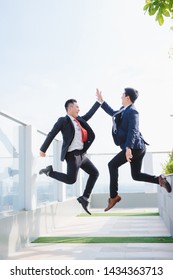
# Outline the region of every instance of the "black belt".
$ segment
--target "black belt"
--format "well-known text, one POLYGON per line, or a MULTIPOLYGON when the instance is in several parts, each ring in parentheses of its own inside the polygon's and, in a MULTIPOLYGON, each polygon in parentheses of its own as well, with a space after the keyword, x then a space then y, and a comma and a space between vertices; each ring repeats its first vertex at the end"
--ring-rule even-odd
POLYGON ((76 149, 67 153, 72 153, 77 156, 80 155, 82 155, 84 153, 83 150, 78 150, 76 149))

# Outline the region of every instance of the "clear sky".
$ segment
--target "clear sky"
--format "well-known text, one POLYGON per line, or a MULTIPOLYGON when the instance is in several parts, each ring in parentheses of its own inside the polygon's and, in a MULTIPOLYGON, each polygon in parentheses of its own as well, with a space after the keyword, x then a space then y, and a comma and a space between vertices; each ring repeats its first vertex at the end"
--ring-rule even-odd
MULTIPOLYGON (((76 98, 81 109, 80 115, 84 114, 96 100, 95 92, 97 87, 102 90, 104 99, 116 110, 121 106, 121 96, 125 87, 133 87, 138 89, 140 95, 135 104, 140 114, 140 129, 146 141, 150 143, 149 150, 170 150, 173 146, 173 120, 170 116, 173 112, 173 60, 169 59, 168 54, 169 49, 173 44, 173 33, 170 29, 171 23, 168 19, 165 25, 161 27, 155 22, 154 18, 144 14, 143 7, 146 0, 24 0, 0 0, 0 91, 1 101, 0 110, 10 114, 30 124, 45 132, 49 131, 59 116, 65 115, 64 104, 67 99, 76 98)), ((120 150, 113 143, 111 135, 111 118, 100 109, 89 122, 96 132, 96 139, 89 152, 112 152, 120 150)))

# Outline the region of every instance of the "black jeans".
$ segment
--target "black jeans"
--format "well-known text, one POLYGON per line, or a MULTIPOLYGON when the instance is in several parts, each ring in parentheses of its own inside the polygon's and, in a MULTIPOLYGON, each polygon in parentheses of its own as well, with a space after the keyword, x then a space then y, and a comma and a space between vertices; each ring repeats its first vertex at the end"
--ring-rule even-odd
POLYGON ((67 165, 67 174, 55 171, 51 171, 49 175, 51 177, 59 181, 63 182, 67 184, 72 184, 76 182, 79 169, 80 168, 85 171, 89 175, 84 191, 83 196, 87 197, 88 199, 90 195, 97 179, 99 175, 98 171, 91 161, 87 158, 85 154, 78 150, 75 150, 71 152, 68 152, 65 159, 66 159, 67 165))
MULTIPOLYGON (((130 164, 131 170, 131 175, 134 180, 139 181, 149 182, 152 183, 159 184, 158 176, 155 176, 144 173, 141 172, 141 170, 143 158, 146 152, 146 149, 133 149, 132 152, 133 156, 132 160, 130 164)), ((117 195, 118 191, 118 169, 119 167, 127 162, 125 154, 126 154, 126 150, 123 150, 117 154, 108 164, 109 171, 110 175, 110 197, 113 198, 117 195)))

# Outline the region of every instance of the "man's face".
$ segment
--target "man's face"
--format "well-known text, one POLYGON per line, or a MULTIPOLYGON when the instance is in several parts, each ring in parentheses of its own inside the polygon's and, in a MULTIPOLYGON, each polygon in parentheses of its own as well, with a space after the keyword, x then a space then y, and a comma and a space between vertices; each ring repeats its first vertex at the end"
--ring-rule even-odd
POLYGON ((124 92, 121 98, 122 98, 122 105, 125 106, 129 105, 131 102, 129 96, 126 96, 124 92))
POLYGON ((74 103, 69 104, 67 112, 69 115, 75 118, 77 118, 78 114, 80 110, 78 105, 75 101, 74 103))

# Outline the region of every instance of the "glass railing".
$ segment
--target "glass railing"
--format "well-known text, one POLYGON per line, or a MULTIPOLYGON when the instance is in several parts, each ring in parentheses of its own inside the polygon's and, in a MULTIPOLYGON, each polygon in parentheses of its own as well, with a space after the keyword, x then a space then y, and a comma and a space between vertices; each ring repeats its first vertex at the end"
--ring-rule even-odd
POLYGON ((53 165, 55 170, 66 173, 66 163, 60 161, 60 157, 61 141, 54 139, 48 149, 45 158, 40 157, 39 154, 40 147, 44 141, 47 135, 43 132, 36 129, 14 118, 7 114, 0 112, 0 192, 0 216, 8 215, 12 212, 16 211, 33 209, 47 203, 51 203, 57 201, 62 201, 72 197, 76 196, 77 183, 70 185, 64 184, 44 175, 39 175, 39 170, 49 165, 53 165))
POLYGON ((19 210, 23 208, 21 201, 24 201, 23 181, 20 175, 20 167, 24 164, 23 159, 20 155, 21 150, 23 141, 21 133, 21 128, 26 125, 19 121, 15 120, 11 117, 10 117, 5 114, 1 113, 0 116, 0 175, 0 212, 8 212, 14 210, 19 210))
POLYGON ((55 139, 53 141, 49 147, 46 153, 46 157, 44 158, 37 156, 38 153, 41 145, 44 141, 46 136, 44 133, 37 131, 38 133, 37 138, 38 136, 38 142, 39 144, 36 149, 35 160, 36 158, 36 164, 35 169, 37 176, 36 182, 37 194, 37 204, 38 206, 44 203, 48 203, 56 201, 62 201, 75 196, 76 194, 76 189, 77 183, 70 185, 60 182, 44 175, 38 175, 40 169, 44 168, 49 165, 52 165, 55 172, 56 171, 66 173, 66 162, 61 162, 60 160, 61 146, 61 142, 55 139))
MULTIPOLYGON (((34 155, 35 165, 34 170, 35 168, 35 173, 37 176, 35 182, 35 187, 37 191, 37 206, 40 206, 41 204, 50 203, 58 200, 57 187, 54 180, 47 176, 43 175, 39 175, 39 173, 40 169, 44 168, 49 165, 53 165, 53 142, 50 146, 46 153, 46 157, 43 157, 45 158, 39 156, 39 152, 41 144, 43 143, 47 135, 39 131, 37 131, 37 143, 34 143, 34 155)), ((54 143, 58 140, 53 140, 54 143)))

